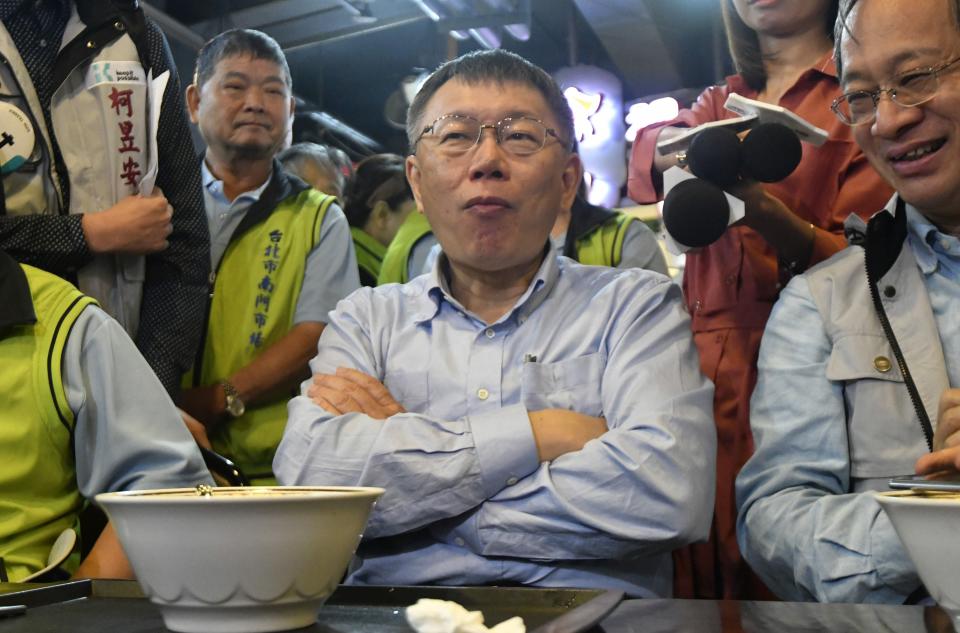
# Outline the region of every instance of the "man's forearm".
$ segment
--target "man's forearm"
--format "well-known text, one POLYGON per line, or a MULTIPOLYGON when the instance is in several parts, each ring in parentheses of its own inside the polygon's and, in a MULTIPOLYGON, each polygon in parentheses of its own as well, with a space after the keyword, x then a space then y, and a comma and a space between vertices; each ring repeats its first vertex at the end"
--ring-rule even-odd
POLYGON ((92 255, 85 241, 82 228, 82 215, 39 215, 0 216, 0 248, 22 263, 29 264, 60 275, 71 274, 90 261, 92 255))
POLYGON ((236 372, 232 376, 226 377, 238 391, 245 404, 255 404, 259 402, 272 399, 279 394, 288 393, 310 375, 309 362, 317 353, 317 343, 326 324, 319 322, 304 322, 295 325, 283 338, 267 349, 250 363, 236 372))

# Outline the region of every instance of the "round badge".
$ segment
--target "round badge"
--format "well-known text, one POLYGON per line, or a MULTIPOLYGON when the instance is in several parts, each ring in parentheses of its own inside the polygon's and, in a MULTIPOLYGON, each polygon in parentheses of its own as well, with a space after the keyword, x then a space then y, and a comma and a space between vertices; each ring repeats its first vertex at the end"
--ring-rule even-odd
POLYGON ((15 171, 31 156, 35 143, 35 133, 28 116, 21 110, 10 103, 0 102, 0 173, 5 174, 15 171))

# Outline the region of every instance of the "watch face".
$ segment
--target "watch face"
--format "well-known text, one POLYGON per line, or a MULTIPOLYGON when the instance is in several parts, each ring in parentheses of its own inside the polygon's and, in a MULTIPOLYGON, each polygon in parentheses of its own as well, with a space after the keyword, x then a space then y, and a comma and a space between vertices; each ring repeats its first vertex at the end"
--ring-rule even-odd
POLYGON ((232 416, 237 417, 242 416, 245 411, 245 405, 240 399, 235 396, 227 396, 226 401, 226 406, 227 410, 232 416))

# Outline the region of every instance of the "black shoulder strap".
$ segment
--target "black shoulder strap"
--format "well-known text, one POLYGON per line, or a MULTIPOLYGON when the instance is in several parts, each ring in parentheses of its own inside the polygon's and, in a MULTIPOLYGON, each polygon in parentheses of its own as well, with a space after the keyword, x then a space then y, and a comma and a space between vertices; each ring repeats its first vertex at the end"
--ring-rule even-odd
POLYGON ((898 197, 895 215, 891 217, 888 212, 881 212, 874 215, 868 224, 864 245, 864 252, 866 275, 873 304, 882 328, 895 356, 924 435, 928 448, 932 450, 934 434, 931 423, 894 332, 885 311, 877 283, 891 268, 900 255, 907 237, 906 209, 904 201, 898 197))

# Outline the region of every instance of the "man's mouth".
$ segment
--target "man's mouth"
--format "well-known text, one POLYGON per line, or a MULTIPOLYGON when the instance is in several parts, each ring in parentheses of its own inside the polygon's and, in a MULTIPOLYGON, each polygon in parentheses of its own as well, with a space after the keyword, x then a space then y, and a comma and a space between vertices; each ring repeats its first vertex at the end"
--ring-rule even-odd
POLYGON ((476 197, 469 200, 465 206, 465 209, 483 212, 489 212, 497 210, 509 209, 511 206, 509 202, 501 198, 500 197, 476 197))
POLYGON ((939 150, 946 143, 946 139, 938 139, 938 140, 919 146, 913 148, 905 153, 892 155, 889 158, 890 161, 895 163, 900 162, 914 161, 922 158, 939 150))

